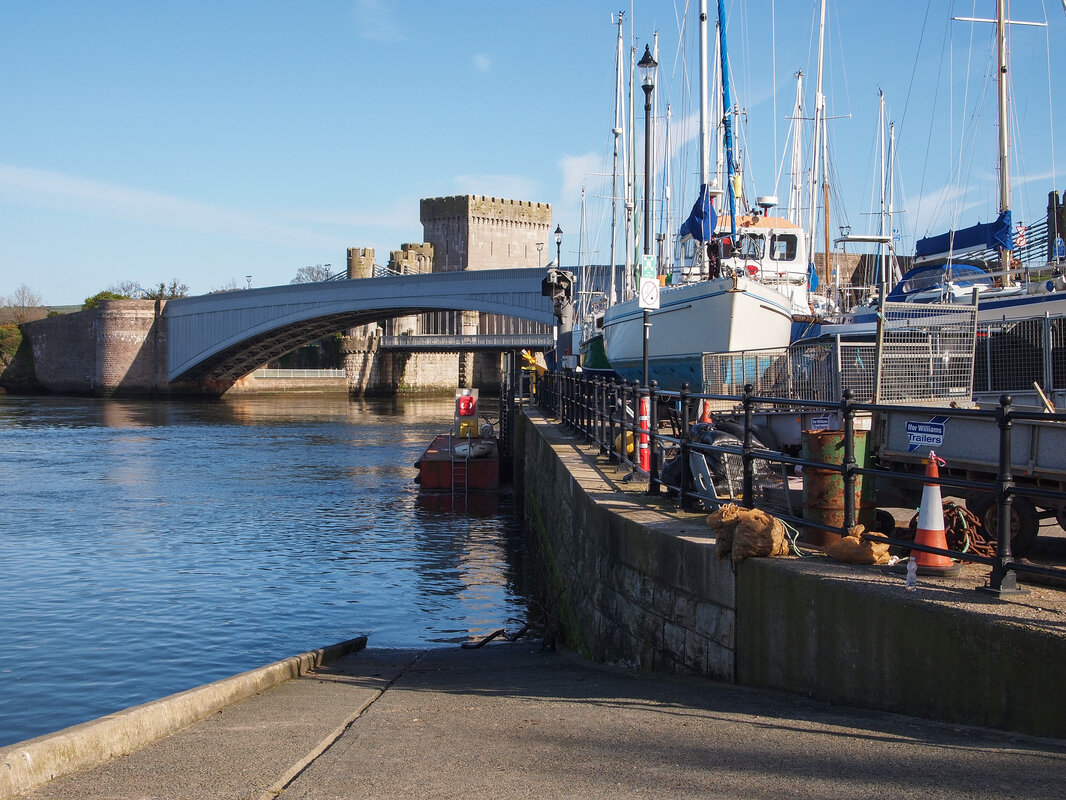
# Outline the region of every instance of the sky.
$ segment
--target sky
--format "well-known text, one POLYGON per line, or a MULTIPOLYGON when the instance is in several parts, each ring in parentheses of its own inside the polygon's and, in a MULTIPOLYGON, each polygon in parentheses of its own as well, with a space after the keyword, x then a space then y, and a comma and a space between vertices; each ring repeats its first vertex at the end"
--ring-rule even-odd
MULTIPOLYGON (((674 229, 698 193, 696 0, 541 0, 226 0, 170 2, 135 0, 0 0, 0 103, 0 298, 24 284, 50 305, 70 305, 126 281, 147 288, 177 279, 195 295, 226 288, 286 284, 305 266, 326 264, 342 272, 348 247, 373 247, 380 265, 403 243, 422 241, 419 198, 471 194, 549 203, 564 234, 563 267, 609 259, 617 13, 624 10, 625 59, 657 38, 655 216, 674 229)), ((996 203, 993 25, 950 20, 952 16, 992 17, 993 0, 828 0, 823 84, 829 119, 832 230, 873 231, 879 199, 878 92, 884 91, 887 118, 895 124, 894 219, 903 253, 912 251, 915 237, 994 218, 996 203)), ((788 196, 789 119, 796 98, 796 71, 804 71, 804 105, 813 107, 818 0, 726 0, 726 28, 746 185, 754 195, 788 196)), ((1049 190, 1064 188, 1056 148, 1066 124, 1049 102, 1048 74, 1066 74, 1066 52, 1047 43, 1063 41, 1066 19, 1060 0, 1012 0, 1010 18, 1048 23, 1048 28, 1011 26, 1012 204, 1015 220, 1041 220, 1049 190)), ((638 85, 635 125, 638 176, 643 176, 643 97, 638 85)))

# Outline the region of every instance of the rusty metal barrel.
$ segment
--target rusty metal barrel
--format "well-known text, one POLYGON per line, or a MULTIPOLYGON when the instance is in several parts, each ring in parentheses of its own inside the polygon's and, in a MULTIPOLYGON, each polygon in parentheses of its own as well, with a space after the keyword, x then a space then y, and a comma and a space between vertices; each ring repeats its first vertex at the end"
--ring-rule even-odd
MULTIPOLYGON (((839 470, 830 466, 803 466, 803 515, 805 519, 840 529, 844 523, 844 491, 843 476, 839 470)), ((844 432, 839 430, 810 430, 802 432, 802 458, 828 465, 842 465, 844 456, 844 432)), ((876 516, 876 492, 875 479, 857 474, 854 488, 856 519, 869 530, 873 530, 876 516)), ((807 543, 824 546, 839 540, 840 535, 808 526, 801 537, 807 543)), ((854 431, 854 444, 856 467, 867 467, 867 431, 854 431)))

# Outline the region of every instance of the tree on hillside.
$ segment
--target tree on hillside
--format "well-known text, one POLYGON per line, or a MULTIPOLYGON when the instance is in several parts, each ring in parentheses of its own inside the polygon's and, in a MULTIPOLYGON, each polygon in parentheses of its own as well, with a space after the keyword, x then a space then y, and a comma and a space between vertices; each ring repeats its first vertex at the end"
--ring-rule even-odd
POLYGON ((153 289, 145 292, 149 299, 171 299, 184 297, 188 296, 189 288, 187 284, 179 283, 175 277, 169 285, 163 282, 153 289))
POLYGON ((26 285, 22 283, 11 296, 3 299, 2 305, 8 306, 11 312, 11 320, 15 325, 44 316, 44 312, 39 311, 42 305, 41 296, 26 285))
POLYGON ((330 276, 331 264, 315 264, 317 265, 301 267, 297 272, 297 275, 289 283, 294 284, 326 281, 330 276))
POLYGON ((125 280, 108 287, 108 291, 110 291, 125 298, 134 298, 141 294, 145 293, 138 282, 134 280, 125 280))
POLYGON ((82 306, 83 309, 94 309, 98 307, 101 302, 112 300, 117 300, 130 299, 128 295, 122 294, 109 290, 105 290, 85 299, 82 306))

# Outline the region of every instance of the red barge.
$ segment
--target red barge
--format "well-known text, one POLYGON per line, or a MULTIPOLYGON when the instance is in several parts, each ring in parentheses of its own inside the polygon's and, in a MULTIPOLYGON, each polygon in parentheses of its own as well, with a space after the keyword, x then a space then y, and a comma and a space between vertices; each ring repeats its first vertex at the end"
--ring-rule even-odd
POLYGON ((478 427, 477 389, 462 389, 457 391, 454 427, 449 433, 438 435, 415 464, 420 473, 416 479, 423 490, 448 492, 491 491, 499 488, 499 448, 490 423, 478 427))

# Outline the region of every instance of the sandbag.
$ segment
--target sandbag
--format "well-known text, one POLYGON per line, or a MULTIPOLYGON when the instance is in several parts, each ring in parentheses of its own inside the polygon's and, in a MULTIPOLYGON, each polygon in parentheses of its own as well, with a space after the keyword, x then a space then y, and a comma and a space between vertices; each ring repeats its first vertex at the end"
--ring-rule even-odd
POLYGON ((739 563, 749 557, 760 557, 782 555, 787 555, 789 551, 784 525, 780 520, 760 509, 742 509, 739 513, 740 519, 734 531, 731 555, 734 563, 739 563))
POLYGON ((745 509, 730 503, 723 505, 706 518, 707 525, 717 534, 716 553, 720 559, 730 554, 734 562, 738 563, 749 557, 759 557, 789 554, 789 547, 783 522, 760 509, 745 509))
POLYGON ((707 525, 716 533, 716 554, 720 559, 726 557, 731 552, 734 535, 734 530, 740 519, 739 514, 741 510, 736 504, 730 503, 721 506, 706 518, 707 525))
POLYGON ((847 535, 827 547, 826 552, 829 556, 841 562, 862 565, 885 564, 890 560, 888 544, 861 539, 861 535, 865 532, 865 525, 859 524, 849 530, 847 535))

